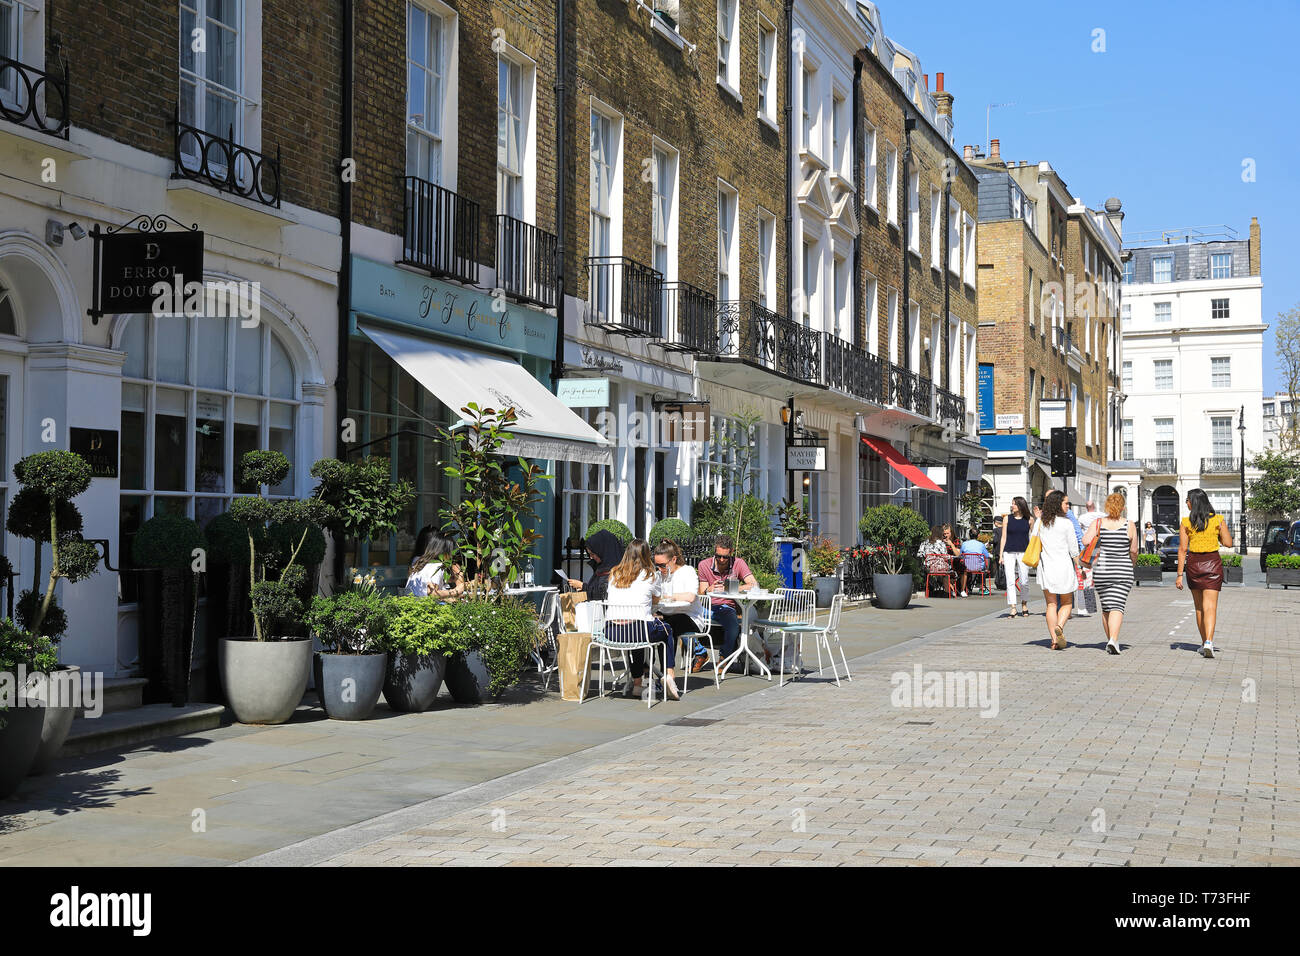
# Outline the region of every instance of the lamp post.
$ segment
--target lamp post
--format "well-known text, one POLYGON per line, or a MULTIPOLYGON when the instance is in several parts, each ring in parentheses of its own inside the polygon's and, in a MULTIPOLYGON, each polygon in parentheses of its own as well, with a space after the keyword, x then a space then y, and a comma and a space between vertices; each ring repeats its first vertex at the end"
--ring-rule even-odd
POLYGON ((796 501, 794 490, 794 474, 789 469, 789 448, 793 445, 795 424, 794 403, 792 395, 788 400, 787 405, 781 409, 781 416, 782 422, 786 427, 786 445, 787 499, 793 506, 796 501))
POLYGON ((1238 553, 1244 556, 1247 552, 1246 531, 1246 491, 1245 468, 1245 441, 1244 404, 1240 413, 1238 430, 1240 435, 1240 452, 1241 456, 1240 465, 1240 530, 1238 546, 1238 553))

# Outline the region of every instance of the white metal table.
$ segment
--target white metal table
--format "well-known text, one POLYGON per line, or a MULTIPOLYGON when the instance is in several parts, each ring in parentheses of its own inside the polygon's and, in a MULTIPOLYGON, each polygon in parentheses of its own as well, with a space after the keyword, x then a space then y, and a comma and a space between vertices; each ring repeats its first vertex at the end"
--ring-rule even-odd
POLYGON ((767 679, 771 679, 771 671, 762 660, 749 648, 749 642, 753 613, 758 603, 778 600, 779 594, 755 588, 751 590, 736 593, 710 592, 708 597, 736 601, 741 607, 741 626, 738 647, 734 652, 719 663, 721 677, 724 678, 732 665, 743 656, 745 661, 745 675, 749 674, 751 661, 757 666, 767 679))

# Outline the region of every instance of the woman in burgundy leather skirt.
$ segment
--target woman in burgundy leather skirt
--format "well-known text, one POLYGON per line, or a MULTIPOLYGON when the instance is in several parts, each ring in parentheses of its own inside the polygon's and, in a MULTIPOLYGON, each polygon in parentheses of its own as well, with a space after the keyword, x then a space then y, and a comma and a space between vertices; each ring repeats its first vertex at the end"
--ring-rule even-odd
POLYGON ((1214 511, 1205 492, 1197 487, 1188 492, 1186 503, 1190 515, 1181 521, 1176 587, 1181 590, 1184 586, 1184 578, 1191 589, 1202 643, 1200 653, 1207 658, 1214 658, 1213 638, 1216 623, 1218 597, 1224 578, 1222 562, 1219 553, 1220 546, 1232 548, 1233 539, 1227 522, 1214 511))

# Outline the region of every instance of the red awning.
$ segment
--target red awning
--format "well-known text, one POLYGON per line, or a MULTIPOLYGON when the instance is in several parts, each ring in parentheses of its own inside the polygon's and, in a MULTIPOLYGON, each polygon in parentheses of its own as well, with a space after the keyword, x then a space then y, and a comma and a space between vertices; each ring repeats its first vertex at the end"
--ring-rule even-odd
POLYGON ((941 492, 945 490, 933 482, 916 466, 911 463, 888 441, 878 437, 862 435, 860 440, 888 462, 887 463, 917 487, 923 490, 941 492))

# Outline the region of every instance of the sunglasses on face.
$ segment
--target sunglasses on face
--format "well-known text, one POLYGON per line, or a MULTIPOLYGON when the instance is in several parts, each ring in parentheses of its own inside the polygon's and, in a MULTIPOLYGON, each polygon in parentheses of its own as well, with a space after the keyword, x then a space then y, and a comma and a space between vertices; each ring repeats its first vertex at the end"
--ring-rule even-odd
POLYGON ((731 561, 732 557, 730 554, 722 554, 715 552, 714 557, 716 561, 727 562, 731 561))
POLYGON ((668 567, 668 563, 666 560, 661 562, 657 561, 654 562, 656 567, 663 569, 668 567))

